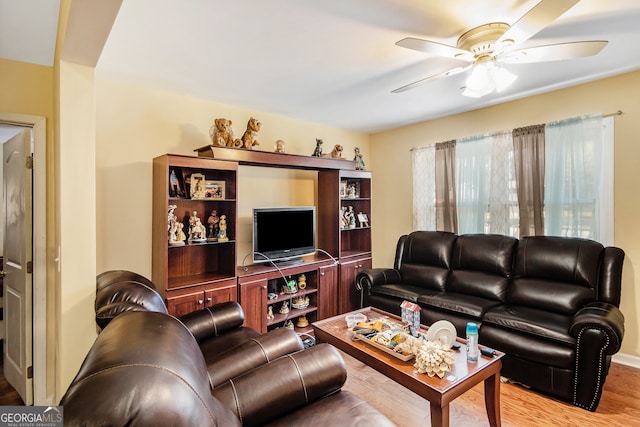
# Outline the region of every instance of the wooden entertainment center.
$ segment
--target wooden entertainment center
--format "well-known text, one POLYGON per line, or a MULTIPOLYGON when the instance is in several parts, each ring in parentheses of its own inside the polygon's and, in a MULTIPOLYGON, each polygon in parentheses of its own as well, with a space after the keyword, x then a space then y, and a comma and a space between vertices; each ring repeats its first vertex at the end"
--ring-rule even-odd
POLYGON ((371 268, 371 172, 355 170, 355 162, 325 157, 317 157, 209 146, 198 149, 198 157, 168 154, 153 159, 153 213, 152 280, 162 292, 170 313, 178 316, 225 301, 238 300, 245 313, 245 325, 262 332, 282 326, 291 319, 297 333, 310 333, 312 322, 361 308, 361 297, 355 286, 355 277, 359 270, 371 268), (239 165, 311 170, 318 172, 317 233, 317 255, 303 258, 301 263, 274 266, 268 263, 237 267, 237 185, 239 165), (174 214, 187 230, 191 213, 195 210, 206 228, 210 214, 215 210, 218 216, 225 215, 228 241, 186 242, 182 245, 168 242, 168 212, 170 206, 175 206, 174 214), (190 180, 192 176, 204 179, 208 185, 224 182, 221 194, 190 198, 190 180), (306 279, 306 287, 291 294, 282 292, 287 280, 299 281, 302 274, 306 279), (353 210, 354 219, 350 224, 342 224, 341 212, 353 210), (298 320, 303 316, 308 323, 298 320), (281 307, 286 303, 288 312, 281 307), (299 308, 303 299, 306 305, 299 308))

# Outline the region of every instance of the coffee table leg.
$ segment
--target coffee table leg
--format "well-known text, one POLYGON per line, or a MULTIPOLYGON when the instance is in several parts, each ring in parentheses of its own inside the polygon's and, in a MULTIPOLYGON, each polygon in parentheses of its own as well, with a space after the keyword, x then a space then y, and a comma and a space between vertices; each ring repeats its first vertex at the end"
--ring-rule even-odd
POLYGON ((430 407, 431 425, 433 427, 449 427, 449 413, 450 413, 448 404, 442 407, 437 406, 436 404, 430 403, 430 407))
POLYGON ((490 426, 495 427, 501 427, 500 408, 500 370, 496 374, 488 378, 484 381, 485 403, 487 413, 490 426))

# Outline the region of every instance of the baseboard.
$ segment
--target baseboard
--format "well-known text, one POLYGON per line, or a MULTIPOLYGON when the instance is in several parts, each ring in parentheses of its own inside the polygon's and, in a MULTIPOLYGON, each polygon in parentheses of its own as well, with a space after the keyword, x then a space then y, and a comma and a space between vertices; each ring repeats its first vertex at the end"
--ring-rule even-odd
POLYGON ((618 353, 612 356, 612 362, 621 364, 629 366, 640 369, 640 357, 622 353, 618 353))

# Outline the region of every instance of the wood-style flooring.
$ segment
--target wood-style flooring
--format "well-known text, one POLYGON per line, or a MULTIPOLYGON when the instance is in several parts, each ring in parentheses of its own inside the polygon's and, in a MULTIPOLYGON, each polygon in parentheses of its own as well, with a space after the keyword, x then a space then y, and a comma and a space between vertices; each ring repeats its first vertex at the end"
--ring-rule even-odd
MULTIPOLYGON (((4 375, 4 359, 3 352, 0 356, 0 406, 20 406, 24 404, 21 398, 14 388, 8 383, 4 375)), ((0 340, 0 349, 4 350, 3 349, 4 340, 0 340)))
MULTIPOLYGON (((539 394, 513 384, 501 384, 501 418, 503 427, 551 426, 556 427, 595 427, 640 426, 640 370, 613 362, 606 380, 600 404, 596 412, 590 412, 539 394)), ((349 374, 344 389, 348 390, 364 399, 394 422, 400 427, 429 426, 429 405, 427 401, 343 352, 349 374)), ((478 385, 451 403, 450 408, 450 426, 479 427, 488 426, 484 403, 483 385, 478 385)), ((3 374, 2 358, 0 358, 0 405, 23 405, 21 398, 7 382, 3 374)))
MULTIPOLYGON (((503 427, 551 426, 556 427, 589 427, 640 426, 640 370, 624 365, 612 363, 604 388, 602 397, 596 412, 590 412, 536 393, 514 384, 501 384, 501 418, 503 427)), ((348 390, 365 400, 401 427, 426 426, 430 425, 429 402, 343 352, 342 353, 345 359, 348 371, 347 381, 343 389, 348 390)), ((483 427, 489 425, 485 410, 483 385, 480 384, 450 403, 450 426, 483 427)))

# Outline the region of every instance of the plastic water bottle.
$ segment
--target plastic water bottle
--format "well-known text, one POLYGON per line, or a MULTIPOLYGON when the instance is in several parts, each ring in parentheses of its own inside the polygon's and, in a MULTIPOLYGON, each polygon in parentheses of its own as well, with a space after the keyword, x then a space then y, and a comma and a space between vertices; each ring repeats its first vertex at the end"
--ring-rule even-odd
POLYGON ((478 345, 478 325, 474 323, 470 322, 466 324, 466 339, 467 361, 477 361, 479 352, 478 345))

